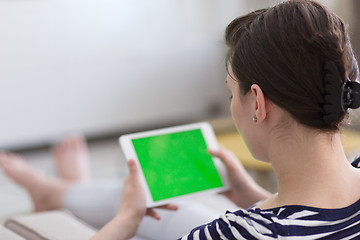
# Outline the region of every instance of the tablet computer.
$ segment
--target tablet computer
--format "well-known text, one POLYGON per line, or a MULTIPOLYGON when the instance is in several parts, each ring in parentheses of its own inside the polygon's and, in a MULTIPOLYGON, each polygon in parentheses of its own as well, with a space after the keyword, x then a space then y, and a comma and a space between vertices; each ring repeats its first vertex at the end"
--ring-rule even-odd
POLYGON ((211 156, 207 151, 208 148, 214 149, 218 148, 216 137, 210 124, 205 122, 197 123, 160 129, 124 135, 118 138, 126 158, 137 161, 141 174, 141 180, 144 186, 146 197, 146 207, 153 207, 169 203, 182 198, 207 193, 224 191, 229 188, 229 184, 226 173, 226 169, 221 160, 211 156))

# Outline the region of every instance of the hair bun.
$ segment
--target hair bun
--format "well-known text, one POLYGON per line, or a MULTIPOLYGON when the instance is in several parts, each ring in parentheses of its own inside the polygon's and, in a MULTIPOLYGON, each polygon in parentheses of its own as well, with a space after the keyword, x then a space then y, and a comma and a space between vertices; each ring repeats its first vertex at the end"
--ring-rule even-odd
POLYGON ((347 80, 345 83, 340 76, 338 69, 334 61, 327 61, 324 66, 324 79, 325 87, 324 100, 325 102, 323 107, 324 113, 323 120, 328 124, 336 123, 339 119, 342 114, 349 108, 354 109, 360 107, 360 85, 358 82, 347 80))
POLYGON ((327 61, 324 66, 324 70, 325 72, 324 77, 325 89, 324 98, 325 102, 323 107, 324 113, 323 120, 328 124, 332 123, 337 122, 343 111, 341 97, 342 92, 341 87, 343 82, 339 74, 337 67, 335 63, 331 61, 327 61))

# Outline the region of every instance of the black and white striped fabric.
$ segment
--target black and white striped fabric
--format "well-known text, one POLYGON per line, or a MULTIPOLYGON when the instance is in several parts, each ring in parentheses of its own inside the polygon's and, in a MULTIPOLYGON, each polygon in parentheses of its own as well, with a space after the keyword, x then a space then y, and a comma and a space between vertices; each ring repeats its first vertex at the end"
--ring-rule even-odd
MULTIPOLYGON (((210 223, 193 229, 188 235, 181 238, 181 240, 204 239, 230 239, 262 239, 266 240, 281 239, 298 240, 321 239, 360 239, 360 200, 355 203, 347 207, 339 209, 325 209, 303 206, 294 205, 265 210, 254 207, 246 210, 239 210, 235 212, 228 212, 224 215, 210 223)), ((355 167, 359 167, 360 163, 360 157, 351 164, 355 167)))

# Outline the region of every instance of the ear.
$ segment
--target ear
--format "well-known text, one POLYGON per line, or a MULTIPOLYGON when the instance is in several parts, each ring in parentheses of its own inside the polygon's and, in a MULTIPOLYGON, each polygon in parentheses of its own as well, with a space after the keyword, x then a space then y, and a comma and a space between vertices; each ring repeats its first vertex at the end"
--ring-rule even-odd
POLYGON ((254 83, 251 87, 251 92, 252 96, 255 101, 255 104, 253 108, 254 112, 254 116, 255 114, 257 118, 257 123, 261 123, 266 118, 268 110, 268 104, 266 104, 267 99, 265 97, 262 90, 259 85, 255 84, 254 83))

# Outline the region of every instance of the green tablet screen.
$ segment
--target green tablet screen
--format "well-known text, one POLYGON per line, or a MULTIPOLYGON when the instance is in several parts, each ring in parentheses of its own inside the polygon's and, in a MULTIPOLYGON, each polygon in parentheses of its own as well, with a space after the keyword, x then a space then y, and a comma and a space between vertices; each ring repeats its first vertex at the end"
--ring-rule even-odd
POLYGON ((207 147, 204 138, 200 129, 186 131, 154 136, 135 139, 132 140, 134 147, 145 176, 153 201, 157 201, 213 188, 222 187, 223 184, 213 162, 212 158, 207 152, 207 147))

